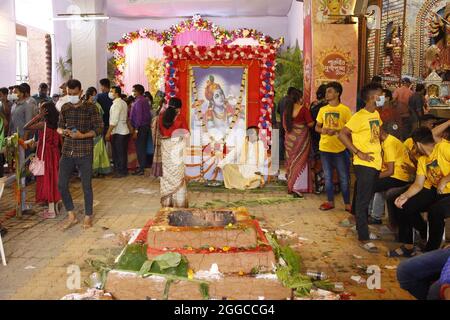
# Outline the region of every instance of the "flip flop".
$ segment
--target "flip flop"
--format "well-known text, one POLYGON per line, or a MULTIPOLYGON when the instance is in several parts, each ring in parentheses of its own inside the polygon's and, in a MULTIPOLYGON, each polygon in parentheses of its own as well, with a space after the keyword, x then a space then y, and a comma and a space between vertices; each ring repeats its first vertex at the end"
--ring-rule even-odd
POLYGON ((63 231, 65 231, 69 229, 79 223, 78 219, 75 218, 75 219, 68 221, 63 227, 63 231))
POLYGON ((397 258, 404 257, 409 258, 415 256, 417 253, 415 249, 416 248, 410 249, 408 249, 403 245, 398 248, 397 249, 388 251, 387 256, 391 258, 397 258), (402 251, 399 254, 398 250, 402 251))
POLYGON ((330 202, 326 202, 324 203, 318 208, 322 211, 326 211, 334 209, 334 206, 329 203, 330 202))
POLYGON ((93 226, 92 222, 92 218, 85 217, 83 224, 83 229, 88 229, 92 227, 93 226))
POLYGON ((378 253, 378 249, 373 243, 369 242, 370 243, 361 244, 360 247, 367 251, 371 253, 378 253))
POLYGON ((376 234, 372 232, 370 232, 369 236, 370 240, 380 240, 380 237, 376 234))

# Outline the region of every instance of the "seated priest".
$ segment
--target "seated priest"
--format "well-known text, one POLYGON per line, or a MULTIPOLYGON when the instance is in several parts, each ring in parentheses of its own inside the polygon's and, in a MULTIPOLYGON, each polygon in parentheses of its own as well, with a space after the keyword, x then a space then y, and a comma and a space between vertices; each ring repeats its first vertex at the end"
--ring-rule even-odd
POLYGON ((238 189, 240 190, 253 189, 264 186, 264 178, 263 174, 266 157, 266 150, 262 141, 258 139, 259 133, 258 127, 249 127, 247 130, 247 135, 243 142, 231 151, 224 159, 219 162, 218 167, 222 169, 225 187, 228 189, 238 189))

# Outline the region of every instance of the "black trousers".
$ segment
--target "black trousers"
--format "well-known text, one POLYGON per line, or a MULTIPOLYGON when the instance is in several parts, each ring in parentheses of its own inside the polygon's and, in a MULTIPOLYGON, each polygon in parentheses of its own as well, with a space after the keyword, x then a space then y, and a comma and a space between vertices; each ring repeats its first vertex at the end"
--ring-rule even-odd
POLYGON ((359 165, 355 165, 354 168, 356 179, 354 191, 353 212, 355 216, 358 235, 358 239, 361 241, 365 241, 370 240, 369 235, 368 222, 369 206, 374 194, 375 184, 379 175, 379 171, 373 168, 359 165))
POLYGON ((111 139, 112 153, 113 160, 114 164, 114 171, 119 174, 124 175, 128 174, 128 160, 127 153, 128 143, 130 135, 126 135, 114 134, 111 139))
POLYGON ((138 128, 138 133, 137 138, 135 143, 136 147, 136 151, 139 165, 139 170, 144 171, 146 166, 147 160, 147 146, 149 135, 150 126, 143 126, 138 128))
POLYGON ((408 182, 402 181, 395 178, 390 177, 386 177, 384 178, 378 178, 375 184, 375 188, 374 191, 375 193, 379 192, 383 192, 388 190, 394 188, 402 187, 410 183, 408 182))
POLYGON ((427 239, 427 224, 421 215, 422 212, 428 212, 428 218, 429 236, 425 251, 430 251, 438 249, 441 245, 445 226, 445 219, 450 217, 450 194, 439 195, 435 188, 429 189, 423 188, 420 192, 406 202, 402 209, 397 208, 398 212, 397 217, 399 218, 399 222, 402 226, 399 230, 399 241, 408 244, 413 244, 413 237, 412 228, 417 229, 423 239, 427 239))

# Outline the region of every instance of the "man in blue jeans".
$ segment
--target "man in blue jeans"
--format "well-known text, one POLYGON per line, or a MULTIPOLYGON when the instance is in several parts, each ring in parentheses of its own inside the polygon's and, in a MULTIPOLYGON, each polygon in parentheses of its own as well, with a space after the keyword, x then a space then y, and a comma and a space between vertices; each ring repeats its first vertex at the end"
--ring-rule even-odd
POLYGON ((450 300, 450 245, 445 248, 432 251, 426 253, 409 259, 404 261, 398 266, 397 273, 397 278, 401 288, 407 291, 416 298, 422 300, 450 300))
POLYGON ((77 80, 73 79, 68 81, 67 85, 68 89, 68 103, 62 105, 57 132, 64 137, 62 152, 62 156, 60 160, 58 187, 60 193, 66 210, 68 213, 68 220, 63 229, 67 229, 78 223, 74 208, 73 202, 69 188, 69 182, 72 174, 75 168, 79 170, 83 189, 85 206, 85 217, 83 227, 88 228, 92 226, 93 203, 92 176, 93 153, 94 139, 97 135, 102 135, 103 131, 103 122, 95 105, 81 99, 83 92, 81 88, 81 83, 77 80))
POLYGON ((324 203, 320 206, 320 210, 324 211, 334 209, 334 201, 333 168, 337 170, 346 211, 351 211, 350 196, 350 173, 349 175, 350 159, 349 154, 345 147, 338 137, 340 131, 350 119, 352 115, 349 108, 339 101, 343 91, 342 85, 337 82, 332 82, 327 85, 325 97, 329 104, 320 109, 316 119, 316 125, 315 129, 320 135, 319 149, 325 180, 325 187, 328 201, 324 203))

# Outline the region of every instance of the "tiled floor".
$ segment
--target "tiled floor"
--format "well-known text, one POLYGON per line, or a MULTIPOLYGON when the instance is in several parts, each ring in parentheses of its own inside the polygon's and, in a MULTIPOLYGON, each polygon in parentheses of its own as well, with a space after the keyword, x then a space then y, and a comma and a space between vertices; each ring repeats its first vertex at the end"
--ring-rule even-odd
MULTIPOLYGON (((13 192, 11 188, 6 189, 0 203, 0 219, 10 232, 3 238, 8 262, 8 267, 0 266, 0 299, 58 299, 73 291, 66 288, 71 275, 67 273, 70 265, 80 266, 83 287, 93 269, 84 261, 89 258, 112 261, 122 249, 118 235, 125 230, 143 227, 147 220, 153 217, 159 207, 159 182, 152 177, 130 177, 117 180, 108 178, 94 180, 95 216, 95 224, 92 229, 85 231, 78 225, 66 232, 62 231, 64 215, 53 220, 43 220, 37 215, 25 216, 20 220, 13 218, 6 219, 6 214, 13 209, 13 192)), ((388 269, 385 266, 396 266, 400 260, 385 258, 387 248, 395 247, 395 243, 385 239, 378 243, 383 252, 376 254, 370 254, 359 248, 355 235, 351 230, 339 226, 339 222, 347 216, 340 205, 334 211, 322 212, 317 209, 324 196, 306 195, 303 200, 278 204, 250 207, 250 212, 257 217, 265 228, 291 230, 304 239, 296 247, 303 258, 303 269, 314 269, 326 272, 333 281, 343 282, 347 291, 354 294, 353 299, 410 299, 410 295, 400 289, 396 281, 396 271, 388 269), (360 272, 356 265, 378 265, 381 269, 382 290, 369 290, 366 285, 359 285, 349 279, 360 272)), ((260 194, 252 192, 204 192, 194 191, 189 193, 190 202, 199 204, 217 199, 228 201, 266 197, 274 197, 286 195, 282 190, 260 194)), ((79 182, 75 180, 72 190, 77 208, 82 209, 82 193, 79 182)), ((28 188, 28 198, 32 202, 34 185, 28 188)))

